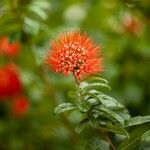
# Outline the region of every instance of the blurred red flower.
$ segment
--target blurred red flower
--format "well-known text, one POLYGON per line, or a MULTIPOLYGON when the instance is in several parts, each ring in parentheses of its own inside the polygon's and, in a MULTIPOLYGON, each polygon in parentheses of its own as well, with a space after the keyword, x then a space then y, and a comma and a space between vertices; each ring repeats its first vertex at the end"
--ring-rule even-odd
POLYGON ((14 99, 12 106, 12 112, 13 112, 15 116, 19 116, 25 114, 27 111, 29 107, 29 102, 27 98, 23 96, 19 97, 16 97, 18 98, 14 99))
POLYGON ((20 47, 21 47, 19 42, 16 42, 10 43, 8 37, 4 36, 5 37, 1 37, 0 40, 0 54, 8 56, 12 57, 10 56, 15 56, 19 53, 20 47))
POLYGON ((79 32, 70 32, 60 35, 60 37, 56 40, 52 41, 51 45, 51 49, 48 53, 47 57, 45 61, 51 68, 57 72, 62 73, 65 75, 68 75, 69 73, 73 73, 74 77, 78 80, 87 75, 96 73, 102 71, 102 59, 100 56, 100 47, 95 44, 86 34, 83 34, 79 32))
POLYGON ((128 14, 127 13, 124 17, 123 24, 125 28, 125 32, 126 30, 127 32, 135 34, 135 35, 140 33, 142 29, 142 25, 140 21, 136 18, 128 14))
POLYGON ((11 64, 9 64, 3 67, 0 67, 0 99, 4 98, 5 97, 9 97, 14 96, 20 93, 22 88, 21 81, 20 82, 19 74, 15 65, 11 64))

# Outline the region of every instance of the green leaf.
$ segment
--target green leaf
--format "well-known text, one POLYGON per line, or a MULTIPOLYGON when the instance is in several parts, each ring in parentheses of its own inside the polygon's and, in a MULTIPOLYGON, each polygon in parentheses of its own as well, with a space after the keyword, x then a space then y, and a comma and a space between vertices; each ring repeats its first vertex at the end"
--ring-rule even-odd
POLYGON ((34 0, 32 5, 36 5, 42 9, 46 9, 45 10, 50 8, 50 2, 46 0, 40 1, 42 0, 34 0))
POLYGON ((85 100, 90 102, 92 104, 96 104, 100 103, 103 104, 103 102, 100 97, 99 98, 96 94, 90 93, 86 93, 86 99, 85 100))
POLYGON ((138 117, 134 117, 130 119, 125 122, 125 127, 133 126, 141 124, 148 122, 150 122, 150 116, 136 116, 138 117))
POLYGON ((122 109, 125 107, 119 103, 113 98, 109 96, 102 93, 98 94, 99 95, 89 93, 89 95, 90 95, 97 98, 104 106, 111 109, 111 110, 118 109, 122 109))
POLYGON ((69 99, 70 98, 74 98, 77 97, 77 92, 73 91, 69 91, 68 94, 69 99))
POLYGON ((32 5, 32 7, 30 7, 30 10, 40 17, 40 18, 44 20, 47 19, 47 13, 44 11, 46 10, 44 10, 39 7, 35 5, 32 5))
POLYGON ((124 119, 114 112, 110 110, 103 106, 99 106, 95 108, 98 110, 96 113, 97 116, 102 116, 107 118, 111 121, 115 123, 119 123, 120 125, 124 125, 124 119))
POLYGON ((150 142, 150 130, 146 132, 142 135, 142 139, 141 140, 145 142, 150 142))
POLYGON ((37 34, 40 28, 40 23, 36 20, 33 19, 29 17, 25 17, 24 22, 25 26, 24 24, 24 30, 29 33, 33 34, 37 34))
POLYGON ((144 142, 144 144, 143 142, 137 150, 149 150, 150 148, 150 142, 144 142))
POLYGON ((94 101, 92 98, 90 98, 87 99, 87 101, 91 101, 91 100, 92 99, 92 101, 93 104, 101 103, 102 104, 106 107, 112 110, 117 110, 124 109, 124 106, 119 103, 113 98, 109 96, 99 92, 100 93, 94 93, 96 94, 90 93, 86 93, 86 95, 90 96, 88 97, 93 97, 94 99, 94 101))
POLYGON ((77 109, 77 106, 73 104, 69 103, 63 103, 55 107, 54 112, 55 114, 59 114, 66 111, 75 109, 76 107, 77 109))
POLYGON ((82 81, 90 83, 95 82, 99 82, 100 83, 101 82, 107 84, 108 84, 108 81, 105 79, 101 78, 97 76, 92 76, 85 78, 80 82, 84 82, 82 81))
POLYGON ((90 103, 92 105, 96 105, 100 103, 96 98, 88 98, 86 101, 90 103))
POLYGON ((108 85, 104 83, 93 83, 91 84, 85 84, 82 88, 81 86, 81 91, 83 91, 83 93, 87 93, 92 90, 95 90, 100 91, 104 89, 112 90, 110 89, 112 88, 108 85))
POLYGON ((34 13, 42 19, 44 20, 47 19, 48 15, 47 16, 47 11, 50 7, 50 3, 47 1, 34 0, 34 2, 33 0, 31 4, 28 8, 30 12, 31 11, 30 13, 34 13))
POLYGON ((98 97, 100 97, 103 104, 107 107, 111 109, 122 109, 125 107, 119 103, 113 98, 107 95, 103 94, 99 94, 98 97))
POLYGON ((110 150, 109 145, 106 141, 97 139, 92 139, 94 140, 90 140, 85 146, 84 150, 110 150))
POLYGON ((89 119, 87 118, 86 118, 82 120, 79 124, 76 129, 76 132, 80 133, 88 124, 89 123, 89 119))
POLYGON ((90 108, 91 104, 87 101, 84 100, 82 101, 77 105, 80 111, 83 113, 87 112, 90 108))
POLYGON ((124 119, 124 121, 129 120, 131 117, 127 109, 125 108, 121 110, 114 110, 115 114, 116 113, 124 119))
POLYGON ((150 130, 150 123, 147 123, 143 124, 139 126, 130 134, 130 138, 129 139, 127 138, 122 142, 118 148, 118 150, 134 150, 138 148, 141 143, 141 138, 144 133, 149 130, 150 130))
POLYGON ((102 128, 111 132, 119 134, 124 135, 129 138, 129 135, 127 131, 123 128, 121 126, 110 123, 107 123, 105 128, 102 127, 102 128))

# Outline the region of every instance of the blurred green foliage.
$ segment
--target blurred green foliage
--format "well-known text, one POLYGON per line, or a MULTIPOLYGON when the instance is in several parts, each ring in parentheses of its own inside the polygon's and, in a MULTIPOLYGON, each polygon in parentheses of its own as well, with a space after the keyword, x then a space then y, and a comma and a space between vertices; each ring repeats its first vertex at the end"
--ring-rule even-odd
MULTIPOLYGON (((3 102, 0 103, 0 149, 5 150, 22 150, 26 149, 37 150, 45 149, 52 150, 68 150, 72 149, 81 150, 86 143, 86 141, 99 136, 98 132, 88 128, 78 135, 75 131, 74 127, 82 117, 76 112, 70 113, 68 118, 66 115, 59 117, 54 116, 53 110, 56 105, 63 102, 74 102, 78 101, 74 97, 70 96, 69 91, 75 89, 74 80, 69 76, 67 78, 49 71, 43 63, 46 52, 50 49, 50 40, 56 37, 60 32, 78 29, 89 34, 102 48, 104 68, 104 72, 101 76, 106 78, 110 82, 112 89, 112 96, 125 105, 129 110, 133 116, 140 115, 146 115, 150 113, 150 86, 149 77, 150 73, 149 69, 150 49, 149 43, 150 27, 150 0, 107 0, 105 1, 99 0, 19 0, 0 0, 0 36, 7 35, 11 41, 16 40, 20 41, 21 45, 21 51, 18 57, 14 58, 13 62, 19 66, 24 89, 24 93, 28 98, 30 103, 30 107, 26 115, 21 118, 15 118, 9 109, 11 103, 3 102), (132 24, 130 20, 134 20, 132 24)), ((13 61, 1 56, 0 61, 1 66, 11 61, 13 61)), ((117 137, 112 138, 117 139, 117 137)))

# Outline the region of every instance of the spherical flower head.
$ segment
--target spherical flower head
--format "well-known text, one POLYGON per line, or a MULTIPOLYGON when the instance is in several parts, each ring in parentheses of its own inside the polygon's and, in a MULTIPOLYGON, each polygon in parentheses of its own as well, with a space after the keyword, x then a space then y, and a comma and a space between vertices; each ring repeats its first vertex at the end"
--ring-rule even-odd
POLYGON ((0 68, 0 99, 2 99, 6 97, 11 97, 16 95, 20 93, 22 89, 22 85, 20 79, 18 71, 15 65, 11 64, 8 64, 8 65, 1 67, 0 68))
POLYGON ((78 80, 88 75, 103 71, 102 70, 102 61, 100 47, 95 44, 85 33, 75 32, 68 32, 62 34, 55 40, 51 42, 51 50, 49 51, 45 62, 55 71, 61 73, 65 74, 63 75, 68 75, 69 73, 73 73, 74 77, 78 80))
POLYGON ((15 56, 19 53, 20 47, 21 47, 19 42, 16 42, 10 43, 8 37, 4 36, 5 37, 1 37, 0 40, 0 53, 1 55, 5 55, 11 57, 15 56))
POLYGON ((23 96, 21 96, 16 98, 15 98, 12 104, 12 112, 13 112, 15 116, 21 116, 25 114, 28 110, 29 106, 29 102, 27 98, 23 96))

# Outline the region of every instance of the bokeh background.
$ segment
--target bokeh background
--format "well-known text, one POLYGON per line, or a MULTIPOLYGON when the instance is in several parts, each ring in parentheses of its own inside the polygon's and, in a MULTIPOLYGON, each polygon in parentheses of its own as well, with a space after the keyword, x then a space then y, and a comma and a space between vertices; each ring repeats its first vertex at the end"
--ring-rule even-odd
POLYGON ((87 141, 99 135, 98 133, 90 128, 85 129, 82 133, 77 134, 74 129, 82 116, 78 112, 68 113, 61 116, 55 116, 52 111, 56 105, 63 102, 71 102, 75 103, 79 101, 73 97, 70 91, 75 90, 75 83, 71 76, 65 77, 51 72, 43 62, 47 51, 50 49, 50 40, 56 38, 59 33, 72 30, 79 30, 88 33, 102 48, 104 71, 101 76, 109 81, 112 88, 111 95, 126 106, 129 110, 132 116, 141 115, 146 115, 150 114, 150 67, 149 63, 150 57, 150 0, 59 0, 1 0, 0 3, 0 150, 82 150, 87 141), (6 48, 6 52, 1 52, 5 50, 6 48))

